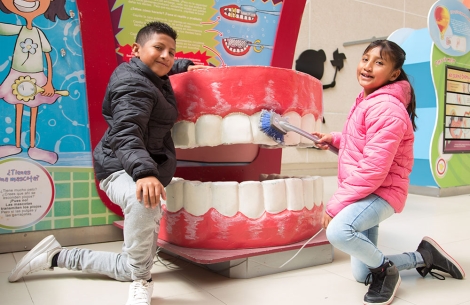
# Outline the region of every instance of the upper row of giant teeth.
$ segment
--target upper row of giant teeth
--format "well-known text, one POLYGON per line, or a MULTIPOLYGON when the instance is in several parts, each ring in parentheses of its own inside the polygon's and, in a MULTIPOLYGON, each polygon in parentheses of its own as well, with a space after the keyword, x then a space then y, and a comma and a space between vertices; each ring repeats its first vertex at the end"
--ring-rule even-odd
MULTIPOLYGON (((277 142, 262 132, 259 127, 260 117, 261 111, 250 116, 242 113, 233 113, 228 115, 223 118, 221 116, 209 114, 200 116, 195 123, 188 121, 180 121, 175 124, 172 130, 172 135, 176 148, 189 148, 207 146, 215 146, 229 144, 244 144, 249 143, 274 146, 279 144, 277 142)), ((283 117, 288 117, 289 124, 302 129, 310 133, 317 131, 321 131, 321 120, 315 120, 314 114, 308 114, 301 117, 297 112, 290 112, 283 115, 283 117)), ((288 146, 303 145, 313 145, 312 141, 294 132, 288 132, 284 137, 284 145, 288 146)))
POLYGON ((317 175, 308 177, 268 180, 262 181, 226 182, 210 182, 190 181, 175 177, 166 188, 167 200, 162 202, 170 212, 176 212, 183 208, 189 213, 195 216, 205 215, 212 207, 224 216, 231 217, 239 212, 252 219, 260 218, 265 212, 276 214, 286 210, 297 211, 304 209, 312 210, 314 206, 320 206, 323 201, 323 179, 317 175))

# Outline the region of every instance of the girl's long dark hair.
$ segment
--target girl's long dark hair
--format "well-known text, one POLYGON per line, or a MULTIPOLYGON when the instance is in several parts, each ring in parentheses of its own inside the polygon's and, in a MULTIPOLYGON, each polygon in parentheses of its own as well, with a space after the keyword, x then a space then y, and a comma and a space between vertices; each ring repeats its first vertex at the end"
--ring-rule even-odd
MULTIPOLYGON (((65 4, 66 0, 53 0, 55 1, 51 1, 49 8, 43 13, 44 17, 53 22, 56 22, 55 18, 57 17, 61 20, 66 20, 70 18, 65 9, 65 4)), ((8 14, 12 13, 11 11, 6 8, 3 4, 4 3, 0 1, 0 10, 5 13, 8 14)))
POLYGON ((409 115, 412 123, 413 128, 414 132, 417 128, 415 121, 417 117, 416 112, 416 100, 414 90, 409 80, 407 75, 403 69, 403 65, 406 58, 406 54, 404 50, 397 44, 391 41, 387 40, 376 40, 369 45, 364 52, 364 54, 375 47, 379 47, 381 56, 389 59, 395 63, 394 69, 400 69, 400 74, 394 82, 402 80, 406 81, 410 83, 411 93, 411 99, 407 109, 409 115))

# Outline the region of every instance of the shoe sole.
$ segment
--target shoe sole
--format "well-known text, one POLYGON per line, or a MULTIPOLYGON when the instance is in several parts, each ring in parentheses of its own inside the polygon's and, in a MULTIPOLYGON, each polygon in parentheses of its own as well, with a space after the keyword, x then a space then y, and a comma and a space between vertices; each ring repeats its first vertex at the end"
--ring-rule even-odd
POLYGON ((21 278, 17 274, 17 270, 21 270, 34 258, 38 256, 38 254, 44 253, 48 250, 60 245, 56 240, 53 235, 49 235, 40 242, 25 255, 11 272, 8 278, 9 282, 14 282, 21 278), (50 246, 54 245, 54 247, 50 246))
POLYGON ((401 278, 399 275, 398 280, 392 295, 391 298, 384 302, 380 303, 374 303, 364 302, 364 305, 388 305, 392 303, 398 289, 401 283, 401 278))
POLYGON ((465 273, 463 269, 458 263, 458 262, 453 259, 449 254, 445 252, 439 244, 431 238, 427 236, 422 239, 427 242, 437 249, 438 249, 441 254, 455 266, 460 273, 461 274, 461 278, 459 277, 454 277, 458 279, 464 279, 465 277, 465 273))

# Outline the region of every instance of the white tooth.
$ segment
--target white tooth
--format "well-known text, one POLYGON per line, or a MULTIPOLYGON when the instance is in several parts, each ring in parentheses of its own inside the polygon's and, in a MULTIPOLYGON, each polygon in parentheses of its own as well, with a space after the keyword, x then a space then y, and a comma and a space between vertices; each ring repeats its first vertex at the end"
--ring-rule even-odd
POLYGON ((195 125, 195 130, 196 146, 214 146, 221 145, 221 133, 222 117, 215 115, 203 115, 198 118, 195 125))
POLYGON ((321 132, 322 130, 322 118, 318 118, 320 119, 315 120, 315 125, 314 130, 317 132, 321 132))
POLYGON ((303 194, 305 205, 305 206, 308 210, 312 210, 315 204, 315 200, 314 195, 315 194, 314 185, 316 178, 317 177, 313 177, 309 176, 310 177, 306 177, 302 178, 303 190, 303 194))
POLYGON ((230 217, 234 216, 238 211, 238 205, 239 201, 238 194, 238 182, 213 182, 211 187, 212 189, 212 204, 215 209, 221 214, 225 216, 230 217))
POLYGON ((176 212, 183 208, 183 191, 184 183, 185 183, 184 179, 178 178, 173 178, 170 184, 165 188, 167 197, 166 204, 167 210, 171 212, 176 212))
POLYGON ((212 205, 212 201, 211 182, 189 181, 185 181, 183 189, 183 204, 186 211, 191 214, 195 216, 200 216, 205 214, 210 209, 212 205))
POLYGON ((286 186, 284 180, 280 179, 276 179, 274 180, 266 180, 262 182, 263 187, 263 191, 265 206, 266 211, 273 214, 276 214, 283 211, 287 208, 286 195, 286 186))
POLYGON ((285 179, 286 191, 287 205, 287 209, 293 211, 298 211, 302 210, 305 206, 303 194, 303 184, 301 179, 299 178, 287 178, 289 179, 285 179))
POLYGON ((322 177, 318 176, 316 176, 314 182, 314 191, 315 205, 317 206, 321 206, 323 203, 323 181, 322 177))
POLYGON ((244 181, 239 184, 239 208, 240 212, 249 218, 256 219, 262 216, 265 211, 264 202, 263 191, 263 187, 261 182, 253 181, 244 181))
MULTIPOLYGON (((300 142, 300 135, 294 132, 291 131, 284 135, 284 139, 285 145, 289 146, 290 145, 298 145, 300 142)), ((284 118, 288 118, 288 123, 298 128, 300 128, 301 124, 301 120, 300 115, 296 112, 289 112, 283 115, 284 118)))
POLYGON ((234 114, 226 115, 222 121, 222 143, 225 144, 251 143, 253 142, 252 130, 250 120, 248 116, 244 114, 234 114))
MULTIPOLYGON (((301 129, 305 130, 306 132, 311 133, 315 131, 315 119, 313 114, 305 114, 301 119, 301 129)), ((301 139, 301 143, 311 144, 313 141, 308 139, 308 138, 302 136, 301 139)))
POLYGON ((172 136, 174 143, 176 147, 195 147, 196 143, 195 136, 195 125, 193 122, 185 121, 180 121, 175 124, 172 129, 172 136))
MULTIPOLYGON (((271 138, 261 131, 259 126, 260 124, 261 111, 250 116, 251 125, 253 138, 253 142, 254 144, 273 145, 277 145, 277 142, 276 142, 271 138)), ((270 128, 270 126, 266 126, 266 128, 270 128)))

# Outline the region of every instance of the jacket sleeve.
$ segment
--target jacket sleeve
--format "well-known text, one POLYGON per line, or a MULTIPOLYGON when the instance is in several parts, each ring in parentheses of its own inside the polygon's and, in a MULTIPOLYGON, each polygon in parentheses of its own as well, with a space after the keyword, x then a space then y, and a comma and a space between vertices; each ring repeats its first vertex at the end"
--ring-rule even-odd
POLYGON ((113 125, 110 129, 108 139, 111 147, 127 173, 136 181, 141 178, 152 176, 158 176, 158 170, 156 162, 152 159, 146 148, 144 138, 148 127, 149 117, 157 100, 155 93, 148 87, 140 81, 136 79, 125 78, 118 81, 114 84, 111 102, 111 108, 113 120, 113 125))
POLYGON ((331 132, 332 137, 333 135, 333 140, 331 144, 335 147, 339 149, 340 146, 342 133, 340 132, 331 132))
POLYGON ((343 208, 373 193, 377 188, 381 186, 388 174, 401 141, 407 130, 408 126, 407 122, 408 118, 405 108, 393 103, 383 102, 377 101, 367 111, 364 119, 366 141, 363 151, 363 156, 358 161, 355 169, 340 184, 327 205, 326 212, 333 217, 339 213, 343 208))
POLYGON ((195 65, 194 64, 191 60, 185 59, 176 59, 172 68, 168 74, 169 76, 175 74, 186 72, 188 71, 188 67, 191 65, 195 65))

